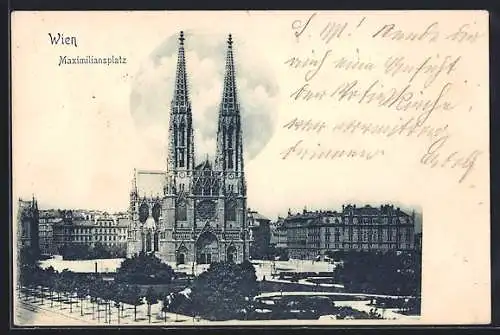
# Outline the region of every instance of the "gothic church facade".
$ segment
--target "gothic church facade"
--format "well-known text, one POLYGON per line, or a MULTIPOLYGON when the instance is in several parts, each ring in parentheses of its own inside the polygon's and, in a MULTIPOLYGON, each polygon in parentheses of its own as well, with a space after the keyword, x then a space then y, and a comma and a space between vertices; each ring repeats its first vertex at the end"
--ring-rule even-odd
POLYGON ((200 264, 221 261, 243 262, 248 256, 248 233, 246 215, 246 185, 244 171, 242 133, 240 111, 237 94, 233 56, 233 41, 230 34, 227 43, 227 50, 222 98, 219 110, 215 162, 207 160, 195 163, 192 113, 187 74, 184 44, 185 38, 181 31, 179 39, 178 57, 174 91, 170 111, 167 171, 139 171, 135 170, 130 195, 130 225, 128 230, 127 253, 129 257, 140 252, 153 252, 164 261, 179 264, 200 264))

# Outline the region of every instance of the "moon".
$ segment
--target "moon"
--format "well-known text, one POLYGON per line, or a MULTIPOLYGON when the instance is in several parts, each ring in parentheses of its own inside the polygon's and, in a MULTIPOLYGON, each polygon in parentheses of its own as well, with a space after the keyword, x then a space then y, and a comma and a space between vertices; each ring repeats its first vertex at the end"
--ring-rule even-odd
MULTIPOLYGON (((184 31, 185 45, 186 69, 188 76, 188 89, 192 105, 194 138, 195 144, 195 157, 198 162, 208 156, 213 159, 215 155, 219 105, 221 101, 227 48, 227 35, 190 31, 184 31)), ((166 160, 170 106, 173 94, 178 52, 178 32, 162 41, 140 65, 139 70, 133 78, 130 99, 130 107, 132 118, 139 136, 146 142, 145 148, 166 160)), ((271 138, 276 126, 276 112, 279 89, 272 70, 266 62, 264 56, 255 52, 259 48, 244 39, 239 40, 237 35, 233 35, 233 52, 236 71, 236 82, 242 122, 243 144, 245 160, 252 160, 262 151, 271 138)))

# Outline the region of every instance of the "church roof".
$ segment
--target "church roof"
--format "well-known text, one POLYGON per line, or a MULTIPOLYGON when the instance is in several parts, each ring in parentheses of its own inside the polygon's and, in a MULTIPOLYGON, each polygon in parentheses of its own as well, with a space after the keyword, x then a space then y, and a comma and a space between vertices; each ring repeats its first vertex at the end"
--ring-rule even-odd
POLYGON ((165 172, 161 171, 155 171, 138 170, 136 173, 135 179, 138 197, 150 197, 163 196, 164 188, 165 176, 165 172))
POLYGON ((198 164, 195 168, 195 170, 212 170, 212 165, 208 158, 207 159, 202 162, 203 163, 198 164))

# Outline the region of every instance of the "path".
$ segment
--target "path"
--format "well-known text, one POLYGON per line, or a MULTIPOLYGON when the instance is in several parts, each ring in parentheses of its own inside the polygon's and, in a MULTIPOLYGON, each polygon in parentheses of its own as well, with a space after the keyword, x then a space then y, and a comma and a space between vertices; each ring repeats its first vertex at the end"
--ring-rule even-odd
POLYGON ((354 293, 332 292, 311 292, 297 291, 295 292, 265 292, 255 297, 258 298, 271 297, 286 296, 309 296, 316 295, 323 296, 330 295, 335 296, 333 295, 348 296, 359 296, 371 298, 406 298, 405 296, 383 295, 376 294, 358 293, 354 293))
MULTIPOLYGON (((147 315, 147 305, 142 305, 137 307, 137 321, 134 321, 134 310, 133 306, 124 304, 124 317, 120 317, 120 323, 118 323, 118 315, 117 310, 114 306, 111 311, 111 324, 105 322, 105 317, 104 306, 100 307, 99 320, 97 316, 97 305, 95 305, 94 314, 92 310, 92 304, 87 301, 83 305, 83 316, 79 303, 75 299, 72 309, 69 308, 69 303, 62 303, 54 301, 51 308, 51 303, 49 299, 45 299, 43 305, 38 301, 34 302, 31 297, 28 302, 24 296, 20 299, 16 297, 15 310, 15 324, 31 326, 52 325, 64 326, 67 325, 108 325, 112 326, 123 325, 150 325, 147 315)), ((194 321, 192 317, 171 313, 167 313, 167 322, 165 322, 164 314, 161 311, 162 304, 158 303, 151 306, 152 315, 151 320, 152 325, 182 324, 187 325, 192 325, 199 321, 194 321)))

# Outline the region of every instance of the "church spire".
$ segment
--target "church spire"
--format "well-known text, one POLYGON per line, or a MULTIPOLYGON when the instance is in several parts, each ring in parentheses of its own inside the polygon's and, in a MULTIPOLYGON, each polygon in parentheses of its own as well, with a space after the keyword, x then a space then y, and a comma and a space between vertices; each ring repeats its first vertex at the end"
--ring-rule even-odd
POLYGON ((226 59, 225 72, 223 94, 222 99, 222 103, 220 109, 220 115, 230 115, 239 114, 239 105, 237 99, 237 93, 235 75, 235 71, 233 55, 233 43, 232 36, 233 35, 229 34, 227 42, 227 48, 226 59))
POLYGON ((227 42, 227 48, 225 70, 223 93, 219 113, 217 140, 217 148, 216 165, 218 170, 231 171, 239 172, 243 173, 243 161, 242 138, 239 104, 237 98, 236 76, 233 55, 233 40, 230 33, 227 42))
POLYGON ((136 179, 137 171, 134 167, 133 174, 133 176, 131 184, 131 194, 137 194, 137 181, 136 179))
POLYGON ((179 38, 178 56, 174 92, 171 105, 169 128, 169 146, 167 168, 169 171, 180 170, 192 170, 194 166, 194 142, 192 124, 192 116, 187 79, 186 65, 184 44, 185 38, 181 30, 179 38))
POLYGON ((189 99, 187 79, 186 66, 185 55, 184 42, 185 40, 183 31, 180 32, 179 40, 178 57, 175 82, 174 93, 172 102, 172 106, 177 108, 177 112, 186 112, 186 109, 179 107, 190 107, 190 103, 189 99))

